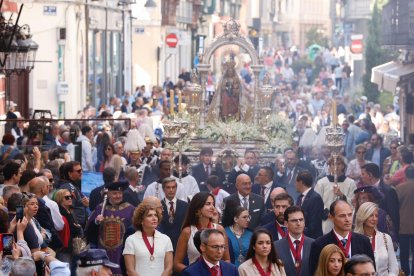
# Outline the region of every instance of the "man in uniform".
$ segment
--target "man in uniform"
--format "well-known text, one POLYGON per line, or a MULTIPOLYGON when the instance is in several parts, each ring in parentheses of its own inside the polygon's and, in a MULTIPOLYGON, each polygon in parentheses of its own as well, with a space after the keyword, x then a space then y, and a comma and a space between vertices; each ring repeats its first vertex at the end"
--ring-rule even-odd
MULTIPOLYGON (((86 236, 89 242, 95 244, 98 248, 105 249, 111 262, 120 263, 122 254, 122 243, 126 230, 131 224, 131 218, 133 217, 134 207, 128 203, 123 201, 123 192, 128 186, 128 182, 114 182, 106 186, 107 192, 107 200, 100 204, 96 208, 89 218, 86 228, 86 236)), ((121 268, 112 268, 113 275, 121 275, 121 268)))

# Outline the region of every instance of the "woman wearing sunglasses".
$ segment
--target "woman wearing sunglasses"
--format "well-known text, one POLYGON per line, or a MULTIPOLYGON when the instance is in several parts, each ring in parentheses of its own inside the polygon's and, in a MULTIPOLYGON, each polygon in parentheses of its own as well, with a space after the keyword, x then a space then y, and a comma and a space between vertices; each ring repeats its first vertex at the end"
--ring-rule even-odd
POLYGON ((72 210, 72 201, 73 197, 70 192, 66 189, 62 189, 57 191, 55 195, 55 199, 59 207, 60 214, 62 215, 64 221, 64 225, 63 229, 59 233, 60 237, 63 242, 63 246, 57 254, 59 259, 66 262, 71 263, 72 256, 73 251, 72 242, 73 238, 77 237, 82 236, 82 230, 81 225, 78 224, 72 210))

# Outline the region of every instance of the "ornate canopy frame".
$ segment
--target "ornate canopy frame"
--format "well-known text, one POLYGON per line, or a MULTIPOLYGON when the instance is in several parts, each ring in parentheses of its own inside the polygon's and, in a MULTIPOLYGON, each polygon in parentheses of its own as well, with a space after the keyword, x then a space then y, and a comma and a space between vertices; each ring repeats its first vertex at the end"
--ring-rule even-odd
MULTIPOLYGON (((259 57, 259 56, 250 39, 244 35, 240 33, 240 24, 233 18, 223 24, 224 29, 223 33, 215 37, 211 44, 206 47, 201 60, 197 67, 200 76, 203 95, 201 99, 205 99, 206 91, 206 85, 205 80, 208 72, 211 68, 210 61, 215 51, 222 46, 231 45, 236 45, 245 50, 249 55, 251 59, 251 68, 255 76, 253 89, 254 95, 254 115, 253 117, 254 123, 258 123, 259 114, 258 116, 259 86, 259 75, 263 67, 263 64, 259 57)), ((203 100, 201 104, 200 121, 199 127, 202 128, 205 126, 206 118, 206 108, 205 103, 203 100)), ((219 101, 215 108, 215 113, 219 115, 220 103, 219 101)))

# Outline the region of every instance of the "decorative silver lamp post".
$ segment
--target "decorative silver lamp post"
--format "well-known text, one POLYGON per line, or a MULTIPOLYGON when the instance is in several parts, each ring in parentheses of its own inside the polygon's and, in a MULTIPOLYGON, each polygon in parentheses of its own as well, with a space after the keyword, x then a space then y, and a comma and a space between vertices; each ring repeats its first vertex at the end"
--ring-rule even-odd
POLYGON ((202 87, 199 83, 199 79, 196 70, 193 70, 191 76, 192 81, 188 88, 186 92, 187 96, 187 102, 186 109, 188 113, 190 116, 190 122, 189 126, 190 134, 191 136, 195 136, 197 117, 200 113, 201 107, 200 109, 201 104, 203 91, 202 87))
POLYGON ((331 152, 331 154, 334 159, 334 184, 337 188, 338 179, 337 164, 338 157, 340 156, 344 146, 344 136, 343 129, 339 126, 337 118, 336 105, 335 99, 332 104, 332 125, 326 128, 326 133, 325 140, 327 145, 331 152))
MULTIPOLYGON (((164 138, 171 148, 178 150, 179 154, 179 162, 178 166, 179 178, 179 182, 181 182, 182 176, 182 156, 184 137, 186 136, 189 123, 185 120, 177 117, 170 121, 164 122, 164 138)), ((174 163, 172 159, 171 165, 172 167, 174 163)), ((171 172, 172 174, 172 169, 171 172)))

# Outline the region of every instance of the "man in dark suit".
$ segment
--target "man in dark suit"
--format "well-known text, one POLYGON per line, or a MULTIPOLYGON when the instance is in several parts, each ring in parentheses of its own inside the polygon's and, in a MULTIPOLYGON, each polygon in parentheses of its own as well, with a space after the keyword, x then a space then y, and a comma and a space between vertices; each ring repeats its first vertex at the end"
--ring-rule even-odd
POLYGON ((377 187, 384 196, 383 200, 379 201, 379 208, 383 209, 390 217, 392 221, 395 234, 399 232, 400 221, 399 206, 399 202, 397 193, 394 187, 385 184, 381 181, 380 176, 380 169, 375 163, 369 163, 362 166, 361 171, 361 180, 364 185, 377 187))
POLYGON ((303 231, 304 231, 306 222, 303 209, 296 206, 291 206, 286 209, 284 213, 285 225, 287 225, 289 235, 282 239, 275 242, 275 247, 279 257, 283 261, 286 275, 313 276, 309 272, 309 257, 311 246, 314 240, 305 236, 303 231))
POLYGON ((285 158, 286 162, 285 167, 284 174, 281 179, 282 187, 283 187, 287 190, 288 194, 292 196, 292 198, 297 198, 299 195, 297 191, 296 192, 295 181, 298 173, 301 171, 305 170, 304 168, 298 165, 299 161, 299 159, 296 151, 292 149, 289 149, 285 151, 285 158))
POLYGON ((213 152, 212 148, 207 147, 201 149, 200 154, 200 163, 192 167, 192 175, 196 180, 199 186, 200 191, 208 191, 205 183, 207 179, 210 175, 216 175, 219 179, 220 183, 223 183, 224 179, 225 179, 223 170, 222 170, 221 166, 217 166, 212 162, 213 152))
MULTIPOLYGON (((246 149, 245 151, 244 158, 238 160, 237 164, 234 168, 230 173, 228 178, 228 182, 233 185, 236 181, 237 176, 241 174, 247 174, 250 178, 252 183, 254 182, 254 178, 255 178, 260 168, 258 164, 257 155, 254 149, 246 149)), ((232 193, 231 191, 228 193, 232 193)))
POLYGON ((270 195, 270 200, 272 204, 272 211, 267 213, 263 216, 261 220, 260 225, 261 226, 265 225, 276 220, 276 216, 273 208, 273 204, 274 200, 277 195, 282 193, 286 193, 286 191, 284 188, 280 187, 275 187, 277 188, 274 188, 270 195))
POLYGON ((347 201, 337 200, 330 205, 329 214, 329 218, 333 222, 334 226, 332 231, 316 239, 312 245, 309 260, 310 275, 314 275, 318 264, 318 259, 321 252, 324 247, 329 244, 334 244, 341 248, 347 258, 349 258, 357 254, 365 254, 373 260, 375 260, 370 240, 365 236, 351 231, 352 229, 352 223, 353 213, 351 205, 347 201))
POLYGON ((252 183, 250 177, 246 174, 240 174, 236 179, 236 186, 237 192, 231 195, 224 199, 225 203, 228 200, 232 200, 239 203, 239 205, 249 210, 251 218, 249 225, 249 229, 254 230, 259 224, 264 213, 265 206, 264 203, 264 199, 260 196, 256 194, 252 193, 251 188, 252 190, 252 183))
POLYGON ((114 168, 110 167, 106 167, 108 168, 105 168, 102 174, 103 176, 103 180, 104 184, 95 188, 91 191, 90 196, 89 208, 92 213, 96 207, 97 206, 101 203, 103 202, 103 194, 102 190, 104 189, 105 185, 109 185, 114 182, 116 173, 114 168))
POLYGON ((259 195, 263 197, 265 202, 265 213, 272 211, 272 204, 271 200, 270 195, 273 189, 276 188, 276 184, 273 181, 273 172, 271 168, 269 167, 263 167, 261 168, 260 168, 255 178, 255 183, 252 187, 252 192, 259 195))
POLYGON ((372 146, 365 154, 365 159, 371 161, 375 164, 379 166, 380 171, 380 175, 382 175, 382 169, 384 161, 387 157, 391 155, 391 153, 389 149, 383 146, 383 138, 378 134, 372 134, 371 138, 371 142, 372 146))
POLYGON ((202 231, 200 236, 201 244, 200 246, 201 256, 198 260, 189 266, 182 272, 182 276, 191 276, 195 275, 204 276, 215 276, 219 275, 226 276, 238 276, 239 274, 237 269, 234 265, 227 262, 221 260, 223 256, 225 250, 224 249, 226 245, 225 240, 223 233, 216 229, 206 229, 202 231))
POLYGON ((323 235, 322 228, 322 218, 324 207, 323 201, 321 197, 312 187, 313 181, 313 177, 309 171, 302 171, 298 173, 296 180, 296 188, 299 193, 296 203, 296 205, 300 207, 304 210, 305 222, 305 228, 304 232, 306 236, 314 239, 323 235))
POLYGON ((134 167, 129 167, 125 169, 125 177, 129 184, 128 188, 127 188, 123 191, 123 195, 124 201, 130 203, 132 206, 137 207, 141 201, 139 197, 140 197, 141 194, 141 199, 143 195, 142 191, 138 185, 139 177, 140 177, 138 172, 136 168, 134 167))
POLYGON ((287 232, 287 228, 285 225, 284 213, 287 208, 294 205, 292 197, 286 193, 281 193, 276 196, 273 201, 273 210, 276 217, 276 220, 269 223, 263 226, 263 228, 267 229, 271 234, 274 241, 280 240, 286 236, 287 232))
POLYGON ((162 200, 163 212, 163 217, 159 227, 160 227, 160 231, 170 237, 175 253, 175 251, 179 236, 181 232, 181 227, 185 217, 187 211, 188 205, 185 201, 180 200, 176 198, 177 186, 176 179, 172 177, 167 177, 162 180, 162 188, 166 197, 162 200))

